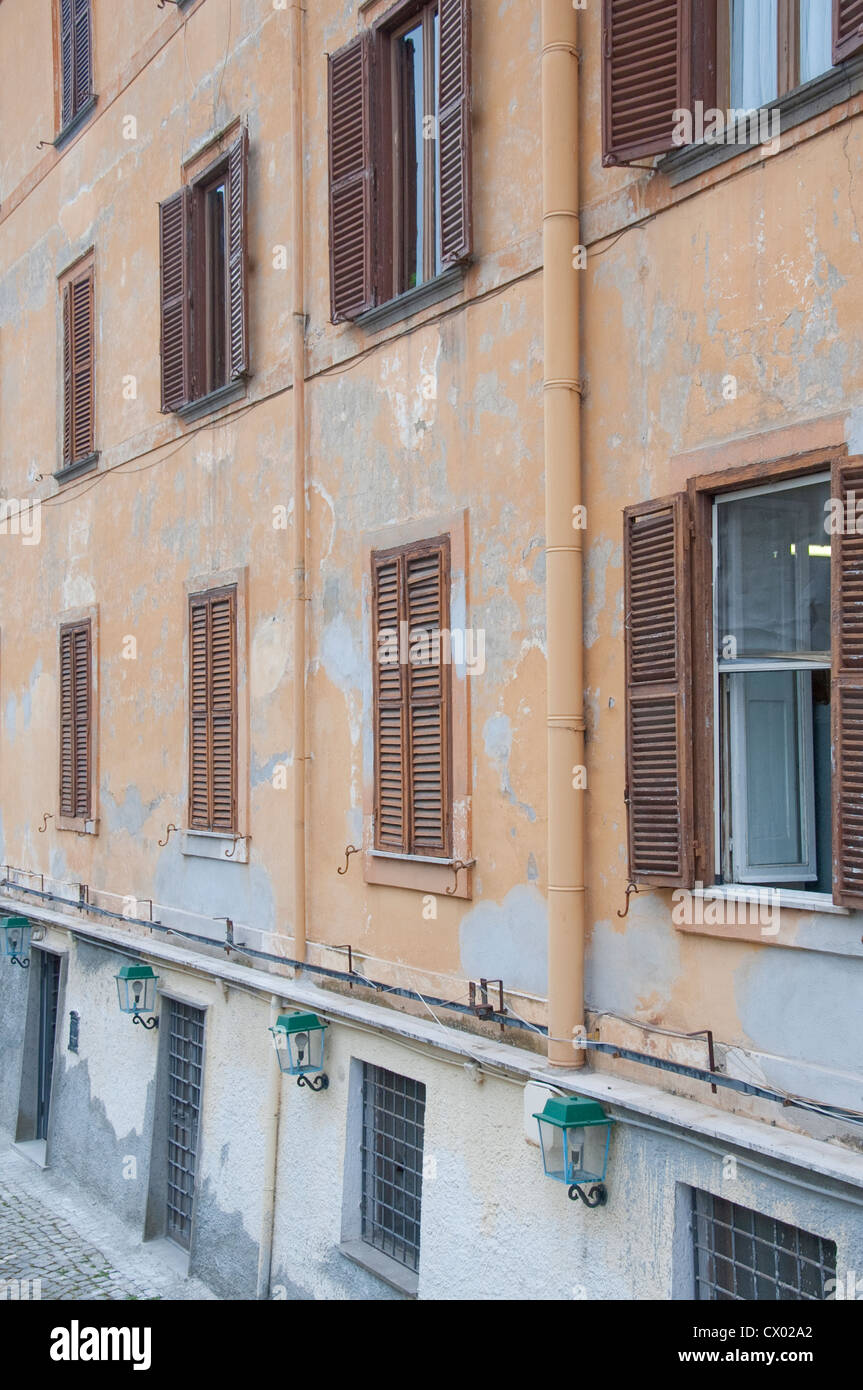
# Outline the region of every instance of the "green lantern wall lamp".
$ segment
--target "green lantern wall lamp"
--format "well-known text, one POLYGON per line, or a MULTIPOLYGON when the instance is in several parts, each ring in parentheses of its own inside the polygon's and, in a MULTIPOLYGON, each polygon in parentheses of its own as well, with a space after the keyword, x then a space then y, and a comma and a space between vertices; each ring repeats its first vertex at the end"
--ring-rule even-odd
POLYGON ((598 1102, 584 1098, 554 1096, 547 1099, 542 1112, 535 1112, 533 1117, 537 1120, 545 1174, 568 1186, 568 1196, 592 1208, 607 1204, 607 1192, 605 1183, 612 1119, 606 1115, 598 1102), (589 1191, 585 1192, 582 1185, 589 1185, 589 1191))
POLYGON ((312 1012, 295 1011, 278 1017, 275 1026, 270 1029, 276 1050, 280 1072, 297 1077, 297 1086, 306 1086, 315 1091, 327 1089, 329 1082, 328 1077, 323 1070, 325 1035, 326 1025, 312 1012))
POLYGON ((0 931, 3 935, 3 953, 10 963, 25 969, 30 967, 30 959, 29 955, 31 940, 39 941, 44 938, 44 928, 37 929, 39 934, 34 937, 31 923, 27 918, 19 916, 0 917, 0 931))
POLYGON ((117 983, 120 1010, 124 1013, 132 1015, 134 1024, 139 1024, 145 1028, 152 1029, 158 1027, 158 1019, 154 1014, 156 994, 156 986, 158 978, 149 965, 136 961, 121 967, 115 978, 117 983))

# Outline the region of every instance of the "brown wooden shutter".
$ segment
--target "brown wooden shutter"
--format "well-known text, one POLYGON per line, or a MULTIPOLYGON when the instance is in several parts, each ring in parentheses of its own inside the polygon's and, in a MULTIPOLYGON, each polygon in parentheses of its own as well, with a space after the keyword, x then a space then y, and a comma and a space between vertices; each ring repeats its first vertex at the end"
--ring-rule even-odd
POLYGON ((841 534, 831 536, 832 680, 831 703, 832 731, 833 865, 833 898, 836 903, 849 907, 863 907, 863 534, 856 531, 857 515, 863 516, 863 457, 834 461, 831 496, 841 501, 846 525, 841 534))
POLYGON ((626 765, 630 880, 640 883, 691 887, 693 875, 693 847, 690 593, 687 495, 680 495, 626 509, 624 518, 625 628, 626 650, 626 765))
POLYGON ((65 284, 62 291, 63 338, 63 463, 68 466, 74 459, 73 433, 73 365, 72 316, 72 300, 71 285, 65 284))
POLYGON ((449 633, 449 538, 445 538, 404 557, 405 607, 409 643, 429 638, 429 661, 409 662, 406 668, 410 789, 410 847, 412 853, 442 856, 449 852, 449 705, 450 673, 449 654, 441 649, 440 634, 445 627, 449 633))
POLYGON ((248 188, 248 133, 244 127, 240 137, 230 149, 228 159, 228 272, 229 334, 228 350, 230 379, 236 379, 249 371, 248 328, 247 208, 248 188))
POLYGON ((89 621, 61 627, 60 642, 60 815, 71 818, 89 818, 91 811, 91 660, 91 625, 89 621))
POLYGON ((236 829, 237 777, 236 589, 230 588, 192 596, 189 610, 190 673, 189 682, 190 732, 189 765, 189 826, 193 829, 206 829, 234 833, 236 829))
POLYGON ((329 58, 329 147, 331 314, 333 322, 354 318, 376 302, 372 260, 374 188, 374 167, 372 153, 370 70, 372 38, 364 33, 329 58))
POLYGON ((840 63, 863 48, 863 0, 833 0, 833 48, 832 59, 834 64, 840 63))
POLYGON ((470 51, 470 0, 439 0, 439 163, 441 258, 444 266, 467 258, 472 250, 471 183, 471 74, 470 51))
POLYGON ((75 110, 74 99, 74 46, 73 23, 73 0, 60 0, 60 39, 61 61, 61 129, 71 121, 75 110))
POLYGON ((160 205, 161 346, 162 410, 166 412, 177 410, 188 402, 190 381, 190 306, 189 273, 190 197, 188 188, 184 188, 160 205))
POLYGON ((72 283, 70 300, 71 316, 72 376, 72 441, 73 461, 81 460, 94 452, 94 336, 93 273, 89 272, 72 283))
POLYGON ((74 0, 74 94, 73 99, 75 112, 80 110, 92 94, 92 47, 91 0, 74 0))
POLYGON ((403 557, 398 554, 383 557, 373 556, 372 567, 373 598, 375 783, 375 844, 377 848, 407 853, 408 838, 406 823, 406 765, 407 745, 404 665, 399 661, 397 648, 402 617, 403 557), (395 654, 395 661, 381 662, 382 651, 385 655, 395 654))
POLYGON ((602 85, 603 165, 610 166, 671 150, 675 110, 692 108, 692 0, 603 0, 603 81, 602 85))
POLYGON ((449 538, 445 536, 372 556, 374 653, 375 809, 375 848, 419 855, 444 856, 450 852, 451 824, 451 716, 449 652, 440 643, 441 629, 449 630, 449 538), (381 662, 380 654, 391 655, 395 646, 399 657, 393 662, 381 662), (422 660, 409 661, 412 644, 422 660))

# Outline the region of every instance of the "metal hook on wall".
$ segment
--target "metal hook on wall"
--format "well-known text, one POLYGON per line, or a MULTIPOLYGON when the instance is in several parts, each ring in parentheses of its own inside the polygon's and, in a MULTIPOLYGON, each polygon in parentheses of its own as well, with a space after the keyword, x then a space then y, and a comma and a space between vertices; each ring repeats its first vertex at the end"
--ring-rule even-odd
POLYGON ((343 875, 347 873, 349 866, 349 860, 351 855, 360 852, 360 848, 350 844, 345 848, 345 864, 343 868, 337 868, 337 872, 339 875, 343 875))
POLYGON ((457 891, 458 885, 458 878, 459 872, 463 869, 468 869, 476 862, 474 858, 468 861, 454 860, 450 866, 454 876, 452 886, 445 889, 447 895, 453 895, 457 891))
POLYGON ((158 843, 159 847, 166 847, 171 831, 175 831, 179 828, 171 822, 166 829, 166 834, 164 840, 159 838, 158 843))
POLYGON ((54 818, 53 813, 43 813, 43 823, 38 829, 38 833, 45 833, 47 829, 47 821, 54 818))
POLYGON ((638 894, 639 890, 637 884, 633 882, 628 882, 625 892, 626 896, 626 905, 624 910, 617 909, 617 914, 619 918, 625 918, 628 914, 630 903, 631 894, 638 894))
POLYGON ((237 844, 245 837, 239 835, 233 837, 233 841, 230 849, 226 849, 223 857, 227 858, 231 858, 235 855, 237 844))

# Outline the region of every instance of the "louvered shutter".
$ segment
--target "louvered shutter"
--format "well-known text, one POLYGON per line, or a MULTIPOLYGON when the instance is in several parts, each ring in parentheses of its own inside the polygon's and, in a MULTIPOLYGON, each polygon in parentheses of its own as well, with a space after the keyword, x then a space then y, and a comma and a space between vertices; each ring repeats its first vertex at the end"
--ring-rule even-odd
POLYGON ((72 629, 62 629, 60 639, 60 706, 61 710, 60 753, 60 815, 66 817, 73 817, 75 813, 74 745, 75 741, 74 722, 73 643, 72 629))
POLYGON ((845 525, 843 533, 831 536, 832 677, 831 703, 833 740, 832 765, 833 827, 833 901, 848 907, 863 907, 863 531, 856 531, 858 514, 863 520, 863 458, 842 459, 834 462, 831 497, 841 500, 845 525))
POLYGON ((471 76, 470 53, 470 0, 439 0, 439 170, 441 259, 445 266, 469 257, 472 249, 471 188, 471 76))
POLYGON ((70 288, 72 417, 71 424, 72 462, 85 458, 94 451, 94 342, 93 275, 89 272, 73 282, 70 288))
POLYGON ((228 268, 229 378, 234 379, 247 373, 249 368, 248 331, 247 209, 248 165, 248 133, 244 127, 239 139, 231 147, 228 158, 228 268))
POLYGON ((74 88, 73 103, 75 112, 80 110, 92 94, 92 49, 91 0, 73 0, 73 10, 74 88))
POLYGON ((166 412, 177 410, 188 402, 190 394, 190 326, 189 259, 190 195, 186 187, 160 205, 161 341, 162 410, 166 412))
POLYGON ((74 99, 74 45, 73 22, 73 0, 60 0, 60 37, 61 59, 61 129, 71 121, 75 110, 74 99))
POLYGON ((624 515, 625 623, 626 657, 626 740, 629 871, 631 880, 646 884, 691 887, 693 872, 693 856, 690 598, 687 498, 683 493, 668 499, 627 509, 624 515))
POLYGON ((410 800, 410 844, 412 854, 445 855, 449 848, 448 784, 449 780, 449 696, 450 668, 448 654, 441 648, 441 630, 448 627, 449 546, 446 538, 417 554, 406 554, 404 570, 406 619, 410 649, 419 657, 406 665, 410 800))
POLYGON ((74 458, 73 435, 73 364, 72 317, 72 300, 71 285, 65 284, 62 293, 63 331, 63 461, 65 466, 71 464, 74 458))
POLYGON ((329 144, 331 315, 333 322, 353 318, 376 303, 372 260, 374 183, 372 144, 370 82, 371 36, 365 33, 329 58, 329 144))
POLYGON ((863 0, 833 0, 833 50, 832 59, 834 64, 840 63, 863 48, 863 0))
POLYGON ((237 780, 236 695, 236 591, 230 588, 190 598, 190 674, 189 689, 190 723, 189 828, 234 832, 236 827, 237 780))
POLYGON ((603 0, 603 79, 602 86, 603 164, 609 166, 671 150, 676 109, 691 109, 691 54, 692 0, 603 0))
POLYGON ((60 637, 60 815, 66 817, 89 818, 91 802, 91 624, 87 622, 62 627, 60 637))
POLYGON ((398 645, 402 615, 402 588, 403 558, 399 555, 373 558, 374 692, 375 751, 375 843, 377 848, 407 853, 406 806, 406 755, 407 751, 404 667, 398 658, 398 645), (382 655, 395 656, 395 660, 381 661, 382 655))
POLYGON ((236 821, 236 694, 235 590, 212 596, 210 604, 210 731, 212 755, 211 790, 211 829, 233 833, 236 821))

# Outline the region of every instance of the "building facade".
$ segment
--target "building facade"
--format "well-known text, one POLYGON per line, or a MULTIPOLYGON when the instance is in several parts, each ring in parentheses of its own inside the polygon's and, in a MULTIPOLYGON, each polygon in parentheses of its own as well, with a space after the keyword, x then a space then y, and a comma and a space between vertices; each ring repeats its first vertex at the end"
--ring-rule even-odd
POLYGON ((859 297, 856 167, 863 65, 845 3, 792 6, 764 39, 745 4, 656 4, 644 29, 641 5, 541 3, 225 0, 115 7, 104 0, 0 1, 0 51, 20 76, 0 89, 0 445, 4 525, 0 641, 0 793, 6 957, 0 964, 0 1128, 35 1161, 67 1173, 227 1298, 751 1298, 840 1296, 863 1259, 861 1021, 856 530, 850 529, 863 384, 853 328, 859 297), (546 1178, 535 1114, 575 1096, 610 1123, 607 1165, 546 1178), (704 112, 779 112, 740 143, 704 138, 704 112), (295 1080, 279 1067, 308 1057, 323 1022, 323 1069, 295 1080))

